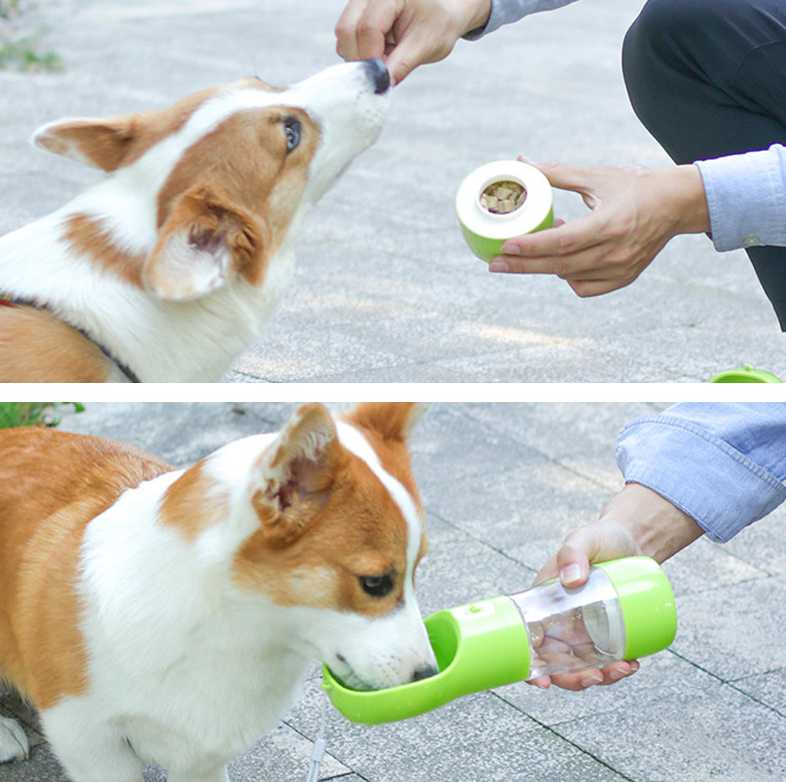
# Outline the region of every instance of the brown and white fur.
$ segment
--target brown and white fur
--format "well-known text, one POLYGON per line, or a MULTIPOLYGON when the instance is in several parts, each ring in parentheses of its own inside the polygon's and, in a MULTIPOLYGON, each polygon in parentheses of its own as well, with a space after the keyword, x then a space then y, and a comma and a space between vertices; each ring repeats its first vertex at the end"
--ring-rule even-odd
POLYGON ((56 212, 0 238, 0 298, 32 303, 39 307, 0 307, 0 382, 94 382, 127 380, 118 367, 125 366, 143 382, 218 381, 240 353, 256 339, 294 271, 293 239, 305 213, 333 184, 350 162, 378 138, 389 101, 389 75, 380 61, 338 65, 288 89, 279 91, 254 78, 199 92, 167 109, 105 119, 65 119, 43 127, 33 136, 35 145, 104 170, 109 176, 56 212))
MULTIPOLYGON (((301 406, 280 433, 249 437, 229 444, 186 470, 176 470, 137 450, 100 439, 39 428, 0 431, 0 675, 38 708, 47 738, 73 782, 141 782, 143 762, 155 762, 168 769, 170 782, 226 782, 226 764, 282 719, 314 661, 327 662, 346 682, 363 689, 401 684, 434 672, 434 660, 414 594, 414 571, 426 548, 424 516, 410 467, 406 438, 417 413, 413 405, 367 404, 338 421, 321 405, 301 406)), ((0 719, 0 761, 25 755, 24 735, 14 722, 0 719)))

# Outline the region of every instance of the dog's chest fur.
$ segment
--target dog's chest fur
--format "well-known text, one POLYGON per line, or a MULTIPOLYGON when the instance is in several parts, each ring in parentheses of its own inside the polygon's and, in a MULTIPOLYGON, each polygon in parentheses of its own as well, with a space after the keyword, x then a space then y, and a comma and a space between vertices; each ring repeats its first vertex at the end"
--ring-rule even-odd
POLYGON ((189 543, 154 521, 159 497, 180 473, 169 473, 126 493, 109 510, 90 523, 83 546, 82 629, 88 648, 90 687, 84 695, 68 698, 42 714, 45 729, 59 733, 61 726, 83 725, 87 734, 103 723, 114 726, 143 760, 167 767, 170 772, 197 767, 222 766, 273 727, 295 698, 311 663, 288 644, 288 628, 280 610, 256 600, 247 603, 231 589, 225 564, 210 571, 189 543))

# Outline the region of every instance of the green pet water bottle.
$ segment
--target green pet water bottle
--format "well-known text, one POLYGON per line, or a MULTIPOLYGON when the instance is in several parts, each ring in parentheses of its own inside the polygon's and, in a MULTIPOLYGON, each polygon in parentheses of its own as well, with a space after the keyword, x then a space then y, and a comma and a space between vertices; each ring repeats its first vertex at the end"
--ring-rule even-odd
POLYGON ((542 676, 604 667, 613 662, 644 657, 668 648, 676 634, 676 610, 672 588, 656 561, 642 555, 593 565, 585 586, 568 590, 557 581, 550 581, 518 594, 493 598, 435 613, 425 621, 439 670, 435 676, 385 690, 357 691, 346 687, 326 666, 323 671, 323 686, 334 706, 351 721, 369 724, 391 722, 423 714, 464 695, 542 676))

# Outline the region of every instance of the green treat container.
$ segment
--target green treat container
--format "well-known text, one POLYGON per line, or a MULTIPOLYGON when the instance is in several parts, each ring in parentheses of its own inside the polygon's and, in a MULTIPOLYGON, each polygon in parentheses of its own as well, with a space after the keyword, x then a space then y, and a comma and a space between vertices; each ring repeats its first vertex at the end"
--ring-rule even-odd
POLYGON ((654 654, 670 646, 676 636, 677 628, 676 604, 671 585, 664 572, 654 559, 644 556, 636 556, 600 563, 594 566, 607 575, 616 591, 625 630, 625 647, 623 659, 630 660, 654 654))
MULTIPOLYGON (((359 691, 348 688, 327 667, 323 666, 323 688, 334 706, 350 721, 372 725, 397 721, 417 716, 437 708, 465 695, 527 680, 532 674, 533 651, 527 622, 542 623, 542 600, 535 617, 528 617, 526 606, 538 591, 544 595, 559 591, 555 606, 566 600, 580 606, 581 590, 567 590, 552 582, 512 597, 500 596, 437 612, 424 621, 440 672, 431 677, 388 689, 373 691, 359 691)), ((656 653, 669 646, 676 635, 676 611, 673 592, 666 576, 654 560, 647 557, 632 557, 600 564, 594 567, 605 575, 609 599, 618 604, 624 628, 624 654, 618 659, 633 659, 656 653)))
POLYGON ((509 239, 553 227, 554 220, 552 188, 545 176, 535 167, 517 160, 506 160, 489 163, 475 170, 462 181, 456 196, 456 214, 465 241, 476 256, 487 263, 501 254, 503 245, 509 239), (505 181, 515 182, 526 190, 526 196, 521 206, 508 214, 496 214, 486 209, 481 202, 482 193, 490 186, 505 181))
POLYGON ((745 367, 724 371, 712 378, 712 383, 781 383, 783 382, 779 377, 768 371, 755 369, 747 364, 745 367))

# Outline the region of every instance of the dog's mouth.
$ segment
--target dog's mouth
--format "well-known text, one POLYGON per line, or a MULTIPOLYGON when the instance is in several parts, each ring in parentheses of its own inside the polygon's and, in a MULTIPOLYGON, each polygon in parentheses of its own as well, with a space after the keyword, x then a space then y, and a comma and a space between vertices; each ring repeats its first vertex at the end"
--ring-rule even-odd
POLYGON ((351 665, 342 654, 338 653, 334 657, 334 661, 329 664, 329 667, 334 676, 347 688, 358 691, 369 691, 377 689, 357 674, 351 665))

